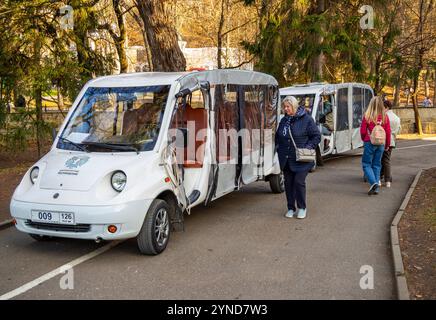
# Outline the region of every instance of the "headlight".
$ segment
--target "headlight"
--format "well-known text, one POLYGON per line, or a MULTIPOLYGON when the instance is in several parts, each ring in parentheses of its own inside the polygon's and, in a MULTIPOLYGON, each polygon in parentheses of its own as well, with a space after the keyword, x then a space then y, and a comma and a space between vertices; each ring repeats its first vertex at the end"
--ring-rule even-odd
POLYGON ((127 180, 126 174, 124 172, 120 171, 117 171, 112 175, 111 180, 111 184, 114 190, 118 191, 116 192, 121 192, 124 188, 126 184, 127 180))
POLYGON ((32 183, 33 184, 34 184, 38 177, 39 173, 39 167, 35 167, 31 170, 30 175, 30 179, 32 183))

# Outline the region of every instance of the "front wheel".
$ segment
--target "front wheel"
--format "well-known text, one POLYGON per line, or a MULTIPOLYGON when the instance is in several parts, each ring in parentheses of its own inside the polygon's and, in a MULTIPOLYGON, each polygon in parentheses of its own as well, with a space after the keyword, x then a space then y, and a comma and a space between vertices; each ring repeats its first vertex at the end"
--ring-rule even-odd
POLYGON ((169 216, 170 208, 167 202, 159 199, 155 199, 150 206, 147 213, 142 227, 137 237, 137 243, 140 253, 147 255, 157 255, 164 251, 168 243, 170 234, 170 218, 169 216))
POLYGON ((273 193, 283 193, 285 189, 284 182, 284 177, 282 172, 279 174, 273 174, 269 176, 269 181, 270 187, 273 193))

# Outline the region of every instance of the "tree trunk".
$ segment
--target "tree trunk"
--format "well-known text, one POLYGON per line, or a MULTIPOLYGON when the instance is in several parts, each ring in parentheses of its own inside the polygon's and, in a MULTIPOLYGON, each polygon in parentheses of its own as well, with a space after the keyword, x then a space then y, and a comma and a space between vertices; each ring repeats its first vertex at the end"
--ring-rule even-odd
POLYGON ((418 108, 418 102, 417 97, 418 99, 419 81, 419 76, 420 72, 418 70, 414 76, 413 83, 413 87, 412 100, 414 112, 415 120, 415 127, 417 131, 418 135, 423 135, 422 124, 418 108))
POLYGON ((64 119, 65 117, 65 116, 63 112, 64 106, 64 98, 61 91, 61 87, 60 80, 58 80, 57 85, 57 101, 58 109, 64 119))
MULTIPOLYGON (((33 95, 35 100, 36 122, 36 137, 38 158, 42 157, 41 156, 42 138, 42 128, 43 124, 42 109, 42 90, 40 84, 35 79, 33 83, 33 95)), ((34 44, 33 61, 34 65, 38 67, 41 63, 41 54, 42 42, 39 34, 37 34, 34 44)))
POLYGON ((115 45, 119 59, 120 67, 120 73, 126 73, 128 70, 128 64, 126 50, 126 46, 125 48, 126 43, 127 33, 125 25, 125 21, 120 2, 120 0, 113 0, 112 2, 115 14, 117 21, 119 32, 118 36, 111 32, 112 37, 115 43, 115 45))
POLYGON ((428 83, 430 72, 430 68, 428 67, 427 66, 424 78, 424 93, 425 97, 429 97, 430 93, 429 92, 429 83, 428 83))
POLYGON ((394 84, 394 88, 395 92, 394 96, 393 105, 395 107, 399 107, 400 105, 401 90, 402 76, 403 70, 402 72, 402 67, 397 68, 397 72, 394 84))
MULTIPOLYGON (((322 51, 316 55, 311 58, 310 69, 311 82, 323 81, 323 68, 325 57, 322 51)), ((325 12, 326 8, 326 2, 323 0, 316 0, 313 7, 309 10, 309 14, 321 15, 325 12)), ((323 43, 324 39, 322 35, 318 33, 312 35, 313 41, 316 48, 321 47, 323 43)), ((323 22, 321 22, 321 30, 325 30, 325 26, 323 22)))
POLYGON ((375 62, 375 78, 374 91, 377 96, 380 92, 381 88, 380 80, 381 76, 380 72, 381 62, 381 55, 378 55, 375 62))
POLYGON ((168 0, 136 0, 135 4, 138 9, 141 18, 143 22, 152 57, 151 58, 154 71, 184 71, 186 68, 186 61, 178 44, 178 40, 177 33, 172 21, 172 16, 169 12, 168 4, 168 0))
MULTIPOLYGON (((148 43, 147 34, 145 30, 144 23, 140 16, 135 12, 129 11, 131 15, 141 30, 141 33, 143 37, 144 46, 146 54, 145 53, 146 58, 148 71, 153 71, 153 68, 151 58, 151 53, 150 48, 148 43)), ((130 6, 127 6, 124 2, 123 6, 124 10, 128 10, 130 6)), ((145 70, 140 70, 143 71, 145 70)))
MULTIPOLYGON (((421 119, 419 113, 417 100, 418 96, 419 78, 421 71, 423 68, 423 58, 426 51, 423 41, 423 37, 424 25, 428 12, 425 12, 424 0, 420 0, 419 8, 419 20, 416 31, 416 37, 420 39, 420 43, 415 47, 415 62, 413 70, 413 87, 414 91, 412 95, 412 99, 415 116, 415 124, 418 134, 421 135, 423 134, 421 119)), ((428 11, 430 11, 432 7, 431 3, 427 8, 428 11)))
POLYGON ((395 107, 399 107, 400 105, 400 100, 401 82, 399 78, 395 84, 395 91, 393 105, 395 107))
MULTIPOLYGON (((268 0, 261 0, 260 7, 258 10, 258 28, 256 38, 258 38, 261 36, 261 32, 267 24, 267 18, 269 14, 269 9, 271 5, 270 1, 268 0)), ((254 70, 262 70, 261 66, 261 62, 263 59, 264 52, 262 50, 259 55, 259 56, 254 59, 254 70)))
POLYGON ((42 134, 43 117, 42 116, 42 90, 38 87, 37 83, 34 89, 34 93, 36 112, 36 132, 37 148, 38 158, 40 158, 42 153, 42 134))
MULTIPOLYGON (((87 33, 80 29, 75 29, 77 27, 74 27, 76 50, 77 50, 77 57, 79 65, 82 67, 81 75, 82 77, 82 81, 86 81, 92 78, 93 75, 92 68, 89 62, 89 56, 88 52, 89 50, 87 33)), ((78 24, 76 21, 75 26, 78 24)))
POLYGON ((217 36, 217 67, 218 69, 222 69, 222 36, 224 24, 224 12, 225 0, 221 0, 221 10, 217 36))

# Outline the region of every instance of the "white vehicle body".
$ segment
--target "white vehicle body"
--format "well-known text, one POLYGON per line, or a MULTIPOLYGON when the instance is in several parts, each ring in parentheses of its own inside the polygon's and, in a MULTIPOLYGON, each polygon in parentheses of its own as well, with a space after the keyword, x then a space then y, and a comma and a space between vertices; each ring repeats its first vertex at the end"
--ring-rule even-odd
POLYGON ((368 85, 359 83, 341 83, 337 84, 317 83, 310 83, 303 85, 297 85, 280 89, 280 93, 281 99, 287 96, 294 96, 298 99, 306 98, 306 104, 309 104, 310 112, 320 129, 322 136, 318 152, 317 162, 324 156, 331 154, 337 154, 349 151, 364 146, 360 136, 360 126, 362 119, 371 99, 374 95, 372 88, 368 85), (332 107, 332 112, 333 126, 332 130, 325 130, 322 119, 324 104, 323 100, 329 101, 332 107))
MULTIPOLYGON (((143 230, 150 207, 157 198, 165 202, 169 209, 158 211, 163 215, 168 213, 170 224, 174 227, 183 223, 183 212, 199 204, 205 204, 256 180, 268 180, 279 175, 280 171, 274 148, 274 138, 279 110, 278 84, 273 77, 257 72, 233 70, 214 70, 202 72, 158 73, 137 73, 103 77, 89 81, 83 88, 69 111, 49 152, 30 168, 13 194, 10 207, 17 229, 35 236, 101 240, 111 240, 137 237, 143 230), (234 129, 238 131, 245 128, 253 131, 258 128, 261 136, 247 148, 240 148, 234 153, 221 155, 217 136, 219 129, 234 129), (140 134, 127 124, 126 115, 133 110, 135 115, 134 126, 139 126, 139 112, 145 118, 154 111, 159 116, 142 140, 122 140, 140 134), (180 148, 176 147, 181 139, 171 140, 173 128, 185 134, 189 144, 180 148), (165 95, 166 99, 159 112, 148 109, 159 105, 165 95), (195 155, 189 158, 189 146, 194 146, 195 155), (120 181, 114 178, 115 173, 122 171, 120 181), (257 163, 245 161, 247 157, 258 160, 257 163), (175 161, 180 155, 183 159, 181 163, 175 161), (194 124, 198 128, 191 129, 188 123, 194 124), (202 137, 192 139, 191 133, 202 137), (115 190, 121 185, 125 187, 120 191, 115 190), (136 107, 139 101, 144 103, 140 107, 136 107), (135 141, 129 144, 124 141, 135 141)), ((239 137, 229 143, 240 147, 244 144, 243 139, 239 137)), ((144 253, 155 254, 160 250, 140 250, 144 253)), ((167 227, 163 222, 160 228, 156 223, 156 229, 161 231, 167 227)), ((233 137, 223 137, 228 141, 233 137)))

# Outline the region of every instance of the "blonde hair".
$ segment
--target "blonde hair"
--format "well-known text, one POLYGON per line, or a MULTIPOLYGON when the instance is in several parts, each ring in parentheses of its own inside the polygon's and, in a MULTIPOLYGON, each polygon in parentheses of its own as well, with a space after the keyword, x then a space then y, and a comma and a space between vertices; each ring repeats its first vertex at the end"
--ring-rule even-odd
POLYGON ((283 100, 281 106, 282 104, 282 108, 284 107, 285 103, 287 103, 291 105, 293 109, 294 112, 296 112, 298 108, 298 100, 293 96, 286 96, 283 100))
POLYGON ((369 122, 377 123, 379 116, 381 116, 381 120, 383 124, 384 123, 385 117, 385 110, 383 101, 382 97, 378 96, 374 96, 371 100, 367 109, 364 116, 365 116, 366 121, 369 122))

